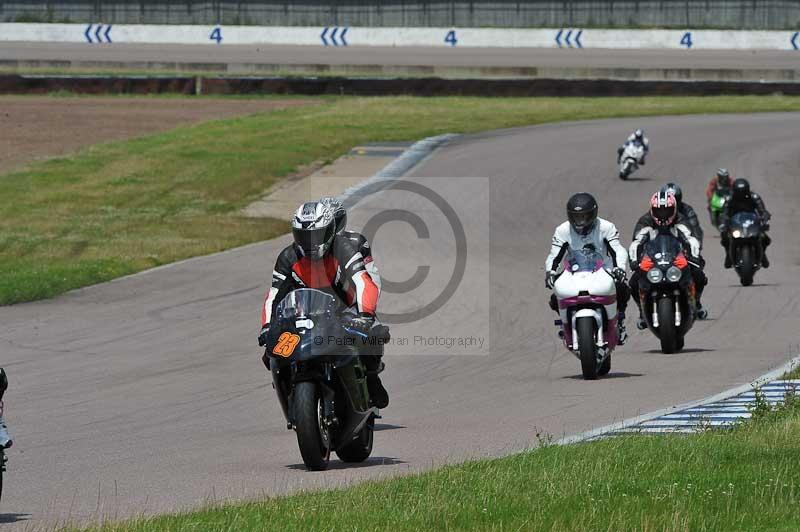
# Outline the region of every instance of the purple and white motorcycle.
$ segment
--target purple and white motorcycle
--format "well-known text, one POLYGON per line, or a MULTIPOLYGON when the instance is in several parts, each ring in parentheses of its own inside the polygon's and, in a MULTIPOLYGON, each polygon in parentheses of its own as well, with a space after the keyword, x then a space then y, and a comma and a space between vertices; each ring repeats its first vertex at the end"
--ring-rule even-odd
POLYGON ((558 305, 560 319, 554 323, 562 328, 559 333, 568 349, 580 359, 584 379, 595 379, 608 373, 611 367, 611 355, 618 342, 616 286, 613 277, 605 268, 603 256, 593 249, 585 248, 581 250, 570 250, 565 259, 565 268, 554 284, 554 292, 558 305))

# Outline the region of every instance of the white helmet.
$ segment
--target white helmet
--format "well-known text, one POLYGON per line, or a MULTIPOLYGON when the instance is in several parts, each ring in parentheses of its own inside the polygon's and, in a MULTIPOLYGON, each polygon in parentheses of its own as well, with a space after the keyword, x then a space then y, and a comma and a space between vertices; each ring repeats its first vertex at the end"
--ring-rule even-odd
POLYGON ((331 248, 336 232, 336 225, 334 219, 334 211, 330 206, 320 202, 306 202, 298 208, 292 221, 294 241, 301 255, 314 260, 322 259, 331 248))

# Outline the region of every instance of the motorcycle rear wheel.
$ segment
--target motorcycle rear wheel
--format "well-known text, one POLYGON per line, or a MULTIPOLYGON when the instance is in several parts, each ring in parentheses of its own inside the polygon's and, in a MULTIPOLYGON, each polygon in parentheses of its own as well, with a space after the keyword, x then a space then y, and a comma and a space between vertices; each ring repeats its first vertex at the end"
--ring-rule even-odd
POLYGON ((745 245, 738 249, 738 271, 742 286, 749 286, 753 284, 754 270, 754 266, 752 249, 749 245, 745 245))
POLYGON ((587 380, 593 380, 597 378, 598 373, 596 335, 597 329, 597 324, 594 318, 588 317, 581 317, 576 320, 576 333, 578 334, 581 365, 583 377, 587 380))
POLYGON ((662 353, 667 354, 676 353, 679 349, 679 343, 678 332, 675 325, 675 311, 674 302, 671 298, 665 297, 659 300, 657 304, 657 311, 659 323, 659 336, 662 353))
POLYGON ((327 470, 330 458, 330 448, 323 439, 323 432, 321 416, 322 400, 316 383, 309 381, 297 383, 292 393, 292 409, 298 444, 304 464, 310 470, 327 470))
POLYGON ((356 438, 351 442, 337 451, 336 454, 342 461, 352 463, 362 462, 369 458, 373 448, 374 426, 374 418, 370 418, 356 438))

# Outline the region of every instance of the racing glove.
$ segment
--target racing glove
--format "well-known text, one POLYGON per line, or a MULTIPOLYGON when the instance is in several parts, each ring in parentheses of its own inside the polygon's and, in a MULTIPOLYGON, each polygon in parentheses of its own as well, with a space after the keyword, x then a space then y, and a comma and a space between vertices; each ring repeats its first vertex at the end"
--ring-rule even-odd
POLYGON ((262 347, 267 345, 268 337, 270 328, 269 324, 265 324, 262 328, 260 333, 258 337, 258 344, 262 347))
POLYGON ((553 289, 556 279, 556 272, 552 271, 547 271, 546 274, 545 284, 546 288, 551 289, 553 289))
POLYGON ((348 328, 363 334, 368 334, 375 322, 375 317, 366 313, 361 313, 356 316, 352 316, 346 317, 343 321, 343 325, 348 328))
POLYGON ((625 282, 627 276, 625 270, 618 267, 614 267, 610 273, 614 279, 615 283, 620 284, 625 282))

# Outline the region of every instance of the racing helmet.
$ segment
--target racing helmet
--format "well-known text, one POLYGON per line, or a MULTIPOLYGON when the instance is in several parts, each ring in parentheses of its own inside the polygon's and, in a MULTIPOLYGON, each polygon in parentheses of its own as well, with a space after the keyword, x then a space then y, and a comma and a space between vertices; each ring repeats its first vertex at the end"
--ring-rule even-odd
POLYGON ((724 188, 730 188, 730 174, 728 170, 724 168, 719 168, 716 173, 717 181, 717 186, 724 188))
POLYGON ((333 243, 336 232, 336 227, 333 208, 318 201, 304 203, 298 208, 292 221, 292 229, 295 245, 301 256, 314 260, 322 259, 329 251, 333 243))
POLYGON ((732 188, 732 195, 734 199, 746 199, 750 197, 750 184, 745 178, 739 178, 734 181, 732 188))
POLYGON ((598 206, 594 197, 588 193, 583 192, 575 194, 568 200, 566 208, 568 220, 571 226, 578 234, 585 235, 589 234, 592 230, 596 222, 598 215, 598 206))
POLYGON ((651 197, 650 204, 650 214, 655 224, 659 226, 666 227, 671 226, 675 221, 677 217, 677 203, 675 195, 662 189, 651 197))

